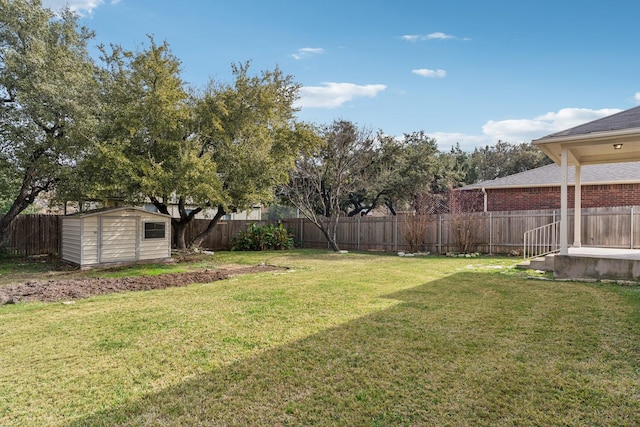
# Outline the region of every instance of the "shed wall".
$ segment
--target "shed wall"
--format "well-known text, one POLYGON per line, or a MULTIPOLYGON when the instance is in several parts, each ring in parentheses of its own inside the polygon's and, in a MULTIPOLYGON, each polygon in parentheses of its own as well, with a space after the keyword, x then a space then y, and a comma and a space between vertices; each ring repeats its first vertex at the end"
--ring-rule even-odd
POLYGON ((171 254, 171 226, 169 218, 159 218, 156 216, 145 215, 141 219, 139 247, 140 248, 139 255, 139 260, 147 260, 168 258, 171 254), (164 238, 160 238, 146 239, 144 233, 144 224, 147 222, 163 222, 165 225, 165 233, 164 238))
POLYGON ((98 235, 99 231, 98 226, 98 216, 93 216, 82 219, 82 266, 96 264, 98 263, 98 235))
POLYGON ((80 265, 82 262, 82 251, 81 247, 82 243, 82 220, 79 218, 64 218, 62 222, 62 241, 61 256, 63 260, 80 265))
POLYGON ((136 261, 138 258, 138 249, 137 245, 138 237, 138 218, 135 216, 122 215, 114 216, 105 216, 100 217, 99 225, 100 232, 99 235, 99 263, 106 263, 136 261))

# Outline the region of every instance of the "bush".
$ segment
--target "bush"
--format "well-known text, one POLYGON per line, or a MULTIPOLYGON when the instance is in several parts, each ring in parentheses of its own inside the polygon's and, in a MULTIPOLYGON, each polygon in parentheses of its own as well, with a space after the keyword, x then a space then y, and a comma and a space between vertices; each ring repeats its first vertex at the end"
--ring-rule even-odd
POLYGON ((265 226, 259 226, 252 222, 247 229, 236 234, 232 239, 232 250, 243 251, 283 250, 293 248, 293 240, 292 233, 280 224, 277 227, 272 224, 265 226))

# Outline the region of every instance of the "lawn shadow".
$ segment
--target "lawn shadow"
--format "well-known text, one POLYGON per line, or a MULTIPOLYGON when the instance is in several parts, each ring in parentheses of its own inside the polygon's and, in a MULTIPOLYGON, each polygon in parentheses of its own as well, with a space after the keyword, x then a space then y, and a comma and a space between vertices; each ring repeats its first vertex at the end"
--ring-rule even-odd
MULTIPOLYGON (((586 385, 573 390, 570 378, 547 378, 537 370, 535 357, 544 359, 547 355, 528 356, 527 342, 504 342, 505 336, 520 332, 507 319, 514 314, 508 301, 536 291, 521 285, 512 285, 513 279, 492 275, 492 283, 485 283, 488 275, 480 273, 459 273, 449 277, 385 296, 398 301, 397 305, 322 332, 220 368, 143 398, 72 421, 67 426, 163 425, 360 425, 561 424, 574 423, 573 412, 582 413, 582 421, 599 423, 599 416, 610 417, 607 395, 585 407, 582 400, 558 400, 558 382, 564 385, 566 395, 585 393, 586 385)), ((629 402, 616 402, 623 410, 633 399, 629 397, 629 402)))

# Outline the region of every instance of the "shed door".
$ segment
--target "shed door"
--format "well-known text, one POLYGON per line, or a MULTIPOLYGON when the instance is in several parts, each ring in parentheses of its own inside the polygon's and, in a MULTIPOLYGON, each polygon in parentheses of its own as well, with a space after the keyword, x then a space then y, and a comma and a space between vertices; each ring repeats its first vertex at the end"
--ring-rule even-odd
POLYGON ((135 261, 138 259, 138 249, 139 245, 138 236, 138 217, 101 217, 100 248, 100 253, 99 262, 112 262, 135 261))

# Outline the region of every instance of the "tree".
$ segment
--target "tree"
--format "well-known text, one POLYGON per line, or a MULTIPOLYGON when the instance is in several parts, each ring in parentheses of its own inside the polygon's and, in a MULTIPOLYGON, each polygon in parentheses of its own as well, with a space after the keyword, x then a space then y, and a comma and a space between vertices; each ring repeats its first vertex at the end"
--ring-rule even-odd
POLYGON ((403 147, 404 153, 401 164, 397 171, 393 186, 395 190, 386 202, 390 210, 395 213, 395 207, 400 205, 411 206, 418 213, 422 213, 416 205, 416 200, 425 193, 434 193, 441 192, 449 186, 449 170, 445 168, 438 150, 436 140, 427 136, 423 131, 404 134, 403 147))
POLYGON ((105 107, 97 146, 84 160, 78 169, 85 178, 84 196, 104 200, 117 197, 134 204, 149 200, 161 213, 170 214, 170 205, 177 204, 179 217, 171 219, 175 245, 181 249, 199 247, 225 213, 245 209, 273 198, 274 187, 288 178, 287 174, 298 152, 301 128, 293 120, 295 110, 293 106, 299 86, 277 69, 263 72, 258 76, 249 76, 249 63, 232 66, 235 84, 211 84, 203 93, 189 92, 180 75, 180 62, 171 52, 167 43, 157 44, 150 37, 150 46, 134 53, 113 45, 110 54, 103 48, 104 69, 102 75, 105 107), (207 228, 190 243, 185 237, 186 226, 201 212, 207 213, 210 208, 216 211, 207 228))
POLYGON ((231 65, 235 80, 232 85, 210 84, 204 95, 198 99, 196 110, 197 133, 202 144, 202 155, 211 159, 217 165, 217 174, 222 191, 221 196, 213 206, 217 210, 206 229, 193 240, 192 247, 199 247, 225 213, 239 211, 273 200, 276 186, 285 183, 297 157, 309 140, 307 126, 295 122, 294 117, 296 109, 292 106, 298 95, 299 85, 293 81, 292 76, 286 75, 277 67, 271 71, 263 71, 254 77, 249 74, 250 63, 231 65))
POLYGON ((439 151, 435 139, 429 137, 422 131, 404 134, 403 140, 387 140, 382 146, 383 157, 385 166, 381 175, 385 182, 384 203, 391 213, 396 216, 398 208, 406 209, 411 208, 418 213, 422 213, 416 202, 426 193, 435 194, 447 190, 455 178, 449 164, 439 151))
POLYGON ((446 169, 450 165, 441 158, 435 139, 429 137, 422 131, 405 134, 401 140, 391 136, 385 135, 381 131, 377 134, 373 150, 367 161, 363 162, 363 171, 357 175, 356 190, 349 193, 348 198, 344 203, 349 216, 368 213, 380 206, 385 205, 392 215, 396 215, 397 208, 408 208, 413 204, 416 197, 428 189, 435 192, 448 187, 448 182, 453 179, 451 170, 446 169))
POLYGON ((87 42, 94 36, 89 30, 78 25, 76 17, 68 8, 56 16, 38 0, 0 0, 0 199, 11 199, 9 208, 0 221, 0 243, 4 240, 6 231, 11 221, 33 203, 39 194, 53 189, 73 166, 76 158, 93 141, 92 132, 96 123, 94 115, 98 106, 94 64, 87 51, 87 42))
POLYGON ((104 66, 101 75, 104 103, 98 135, 99 143, 83 159, 78 166, 78 173, 85 185, 77 196, 103 200, 119 198, 134 204, 150 200, 160 213, 170 214, 169 206, 175 202, 178 207, 178 217, 171 220, 175 245, 179 248, 186 248, 185 233, 186 225, 202 210, 216 202, 220 196, 220 186, 215 164, 210 157, 202 155, 202 145, 194 127, 194 102, 180 76, 180 62, 171 52, 167 42, 157 45, 151 36, 149 46, 134 53, 113 45, 109 53, 102 47, 104 66))
POLYGON ((317 145, 313 146, 296 161, 295 168, 291 173, 289 183, 281 187, 281 191, 290 203, 299 209, 301 213, 320 229, 333 251, 339 251, 337 240, 337 227, 341 216, 345 215, 344 206, 349 194, 358 190, 358 183, 362 182, 362 177, 371 161, 374 151, 375 139, 369 131, 359 128, 353 123, 343 120, 336 120, 332 124, 316 129, 317 145))
POLYGON ((467 177, 465 181, 470 184, 479 181, 490 180, 533 169, 551 163, 551 160, 541 151, 531 143, 512 144, 503 141, 499 141, 493 146, 487 146, 475 149, 470 157, 470 166, 467 177))
POLYGON ((392 196, 395 190, 396 179, 399 168, 403 161, 403 146, 396 138, 386 135, 380 130, 371 149, 366 153, 361 153, 362 159, 360 173, 354 174, 353 190, 348 193, 347 198, 343 203, 347 216, 366 215, 383 204, 392 196))

